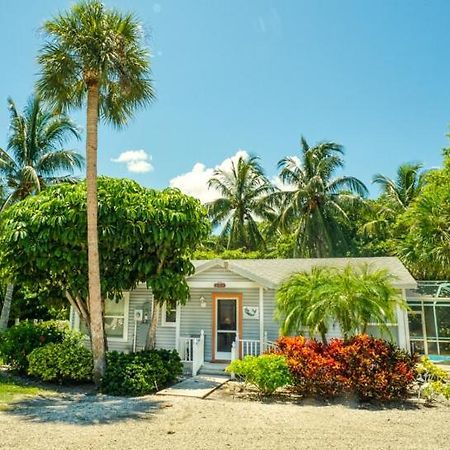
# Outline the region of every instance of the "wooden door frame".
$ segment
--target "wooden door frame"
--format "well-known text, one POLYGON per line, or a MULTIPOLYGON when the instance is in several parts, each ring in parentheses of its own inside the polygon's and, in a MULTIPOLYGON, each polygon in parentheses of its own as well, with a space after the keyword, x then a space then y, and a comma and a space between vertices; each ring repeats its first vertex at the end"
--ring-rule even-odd
MULTIPOLYGON (((216 346, 217 324, 217 299, 235 299, 237 304, 237 334, 242 340, 243 320, 243 307, 242 309, 243 293, 226 293, 214 292, 212 295, 212 339, 211 358, 214 362, 223 360, 216 360, 216 346)), ((238 358, 240 356, 240 346, 238 346, 237 351, 238 358)))

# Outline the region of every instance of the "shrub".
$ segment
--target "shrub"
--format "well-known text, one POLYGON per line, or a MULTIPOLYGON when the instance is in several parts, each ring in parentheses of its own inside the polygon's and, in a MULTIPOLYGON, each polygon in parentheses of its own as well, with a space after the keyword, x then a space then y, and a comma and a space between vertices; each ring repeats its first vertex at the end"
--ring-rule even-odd
POLYGON ((28 357, 29 363, 28 374, 38 377, 44 381, 52 382, 56 381, 61 383, 66 382, 85 382, 91 380, 93 368, 92 353, 83 345, 81 333, 79 336, 67 338, 61 343, 51 343, 33 350, 28 357))
POLYGON ((287 357, 287 361, 290 372, 292 374, 293 386, 297 392, 305 396, 310 395, 329 398, 337 396, 349 390, 350 386, 350 382, 345 375, 345 371, 344 362, 335 359, 333 354, 343 350, 344 345, 342 340, 334 340, 327 346, 314 340, 308 339, 301 336, 297 337, 288 337, 280 338, 277 342, 279 352, 287 357))
POLYGON ((307 395, 317 395, 323 397, 334 397, 348 392, 356 394, 361 400, 369 400, 388 401, 406 399, 414 381, 414 374, 415 358, 389 342, 364 335, 359 335, 348 340, 334 339, 327 345, 303 337, 281 338, 277 341, 277 352, 286 356, 289 369, 293 379, 293 385, 300 394, 307 395))
POLYGON ((406 399, 414 381, 414 371, 416 363, 416 358, 389 342, 364 335, 354 337, 345 343, 345 352, 336 356, 337 360, 343 356, 348 378, 350 379, 353 392, 362 400, 368 400, 389 401, 406 399))
POLYGON ((431 362, 427 357, 422 357, 416 368, 416 380, 419 385, 419 390, 418 394, 419 398, 423 398, 429 402, 436 400, 441 396, 448 400, 450 399, 450 377, 447 372, 431 362))
POLYGON ((26 322, 22 322, 12 327, 0 334, 0 354, 5 363, 10 365, 11 368, 18 373, 25 374, 28 368, 28 355, 35 349, 50 343, 61 343, 66 337, 72 333, 67 322, 63 321, 49 321, 40 323, 26 322))
POLYGON ((119 395, 138 396, 153 393, 173 382, 182 374, 183 367, 178 353, 174 350, 146 350, 135 353, 125 354, 114 351, 107 354, 107 367, 101 386, 102 392, 112 395, 119 395))
POLYGON ((290 383, 291 379, 285 356, 269 354, 258 356, 247 356, 242 360, 235 360, 226 368, 227 372, 234 373, 238 376, 243 378, 245 382, 253 385, 264 395, 272 395, 276 389, 286 386, 290 383))

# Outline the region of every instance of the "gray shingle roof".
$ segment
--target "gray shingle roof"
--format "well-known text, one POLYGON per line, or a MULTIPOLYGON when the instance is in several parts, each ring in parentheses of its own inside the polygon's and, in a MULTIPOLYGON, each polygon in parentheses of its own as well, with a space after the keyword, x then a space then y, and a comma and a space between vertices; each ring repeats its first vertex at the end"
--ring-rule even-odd
POLYGON ((397 257, 368 257, 366 258, 339 258, 295 259, 254 259, 222 260, 195 260, 193 263, 197 271, 218 265, 224 266, 233 272, 235 272, 254 281, 262 283, 268 287, 275 287, 292 274, 299 272, 309 272, 313 267, 324 266, 340 269, 348 265, 354 267, 358 267, 367 264, 374 270, 381 269, 386 269, 395 279, 392 284, 398 288, 412 289, 417 287, 416 282, 409 272, 397 257))

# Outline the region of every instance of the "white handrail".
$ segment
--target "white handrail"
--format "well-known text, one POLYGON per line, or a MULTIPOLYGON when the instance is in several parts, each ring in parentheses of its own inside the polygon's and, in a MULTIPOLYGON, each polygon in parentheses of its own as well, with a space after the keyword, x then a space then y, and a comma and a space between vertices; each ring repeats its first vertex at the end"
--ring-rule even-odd
POLYGON ((196 376, 198 372, 204 363, 204 330, 201 329, 200 338, 194 338, 193 343, 193 350, 192 371, 192 376, 196 376))
POLYGON ((184 362, 192 362, 193 360, 193 350, 194 342, 195 338, 191 337, 180 337, 179 340, 179 345, 178 352, 180 356, 181 361, 184 362))

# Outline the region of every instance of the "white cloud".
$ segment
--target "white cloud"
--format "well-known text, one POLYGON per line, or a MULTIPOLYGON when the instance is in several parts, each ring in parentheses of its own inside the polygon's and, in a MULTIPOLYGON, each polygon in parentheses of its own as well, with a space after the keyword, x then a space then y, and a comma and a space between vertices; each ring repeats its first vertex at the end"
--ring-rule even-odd
POLYGON ((208 181, 213 176, 215 169, 230 170, 231 168, 232 162, 237 161, 239 157, 248 158, 248 153, 243 150, 238 150, 235 155, 226 159, 219 164, 212 168, 208 168, 205 164, 198 162, 194 165, 191 171, 173 178, 170 182, 170 186, 179 188, 183 192, 199 199, 203 203, 211 202, 220 197, 220 194, 214 189, 208 188, 208 181))
POLYGON ((153 171, 154 168, 150 161, 151 161, 151 156, 147 154, 146 150, 139 149, 141 150, 128 150, 121 153, 118 158, 111 159, 112 162, 121 163, 125 163, 127 167, 128 171, 135 173, 144 173, 148 172, 153 171))

